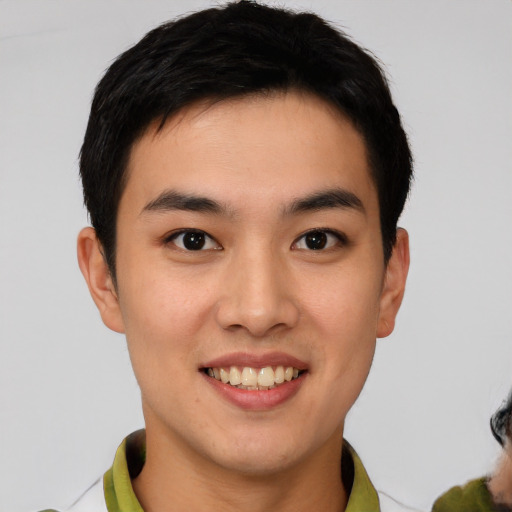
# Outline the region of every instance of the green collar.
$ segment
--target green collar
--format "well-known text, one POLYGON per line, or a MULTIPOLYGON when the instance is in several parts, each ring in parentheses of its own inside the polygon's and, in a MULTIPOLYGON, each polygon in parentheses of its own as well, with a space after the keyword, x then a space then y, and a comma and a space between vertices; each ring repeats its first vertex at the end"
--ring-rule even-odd
POLYGON ((131 434, 125 438, 117 450, 112 467, 104 474, 103 481, 106 505, 109 512, 144 512, 134 492, 131 481, 140 471, 145 461, 146 452, 145 447, 145 430, 140 430, 131 434))
MULTIPOLYGON (((133 490, 131 479, 138 475, 142 468, 145 460, 145 430, 140 430, 127 437, 118 448, 113 465, 105 474, 103 478, 106 503, 109 512, 144 512, 133 490)), ((353 477, 349 499, 345 512, 380 512, 378 496, 369 478, 359 457, 349 444, 345 442, 344 456, 345 460, 349 459, 348 467, 353 470, 353 477)))
POLYGON ((380 512, 380 507, 378 495, 359 457, 353 448, 345 441, 343 446, 346 446, 348 455, 352 460, 354 468, 354 475, 352 487, 345 512, 380 512))

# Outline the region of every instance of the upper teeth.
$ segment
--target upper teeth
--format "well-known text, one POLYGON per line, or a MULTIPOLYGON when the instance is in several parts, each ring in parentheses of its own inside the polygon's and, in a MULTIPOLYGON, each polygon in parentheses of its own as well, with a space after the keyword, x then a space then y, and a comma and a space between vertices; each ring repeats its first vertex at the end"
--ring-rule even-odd
POLYGON ((269 366, 262 368, 243 367, 242 369, 235 366, 227 368, 208 368, 208 375, 227 384, 243 389, 259 390, 264 389, 271 389, 280 384, 298 377, 299 371, 297 368, 280 366, 274 367, 269 366))

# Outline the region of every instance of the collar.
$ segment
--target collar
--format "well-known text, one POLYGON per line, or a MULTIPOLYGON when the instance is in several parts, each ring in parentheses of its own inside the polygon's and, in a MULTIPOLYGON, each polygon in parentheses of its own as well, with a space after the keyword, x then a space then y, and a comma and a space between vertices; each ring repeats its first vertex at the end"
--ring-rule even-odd
MULTIPOLYGON (((145 461, 146 452, 145 441, 145 430, 140 430, 133 433, 123 440, 117 451, 113 465, 104 475, 103 480, 106 504, 109 512, 144 512, 133 490, 131 479, 136 477, 141 471, 145 461)), ((380 512, 379 499, 376 491, 371 482, 361 461, 354 449, 346 442, 344 442, 343 457, 343 473, 348 481, 344 482, 345 487, 351 491, 345 512, 380 512)))

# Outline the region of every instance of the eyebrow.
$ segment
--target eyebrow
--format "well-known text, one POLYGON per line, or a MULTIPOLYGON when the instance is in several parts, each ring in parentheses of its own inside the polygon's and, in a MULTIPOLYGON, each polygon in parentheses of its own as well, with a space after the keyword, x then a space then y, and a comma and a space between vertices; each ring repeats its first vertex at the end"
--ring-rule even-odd
MULTIPOLYGON (((189 211, 201 213, 207 213, 219 215, 224 214, 233 214, 232 210, 226 206, 212 199, 206 197, 183 193, 178 192, 174 190, 166 190, 157 197, 145 205, 140 213, 151 212, 166 212, 176 210, 189 211)), ((317 192, 307 196, 293 200, 283 211, 283 216, 287 216, 302 213, 327 209, 339 208, 356 210, 364 214, 366 213, 362 201, 353 193, 345 189, 339 188, 335 188, 317 192)))
POLYGON ((288 215, 312 211, 316 211, 335 208, 350 209, 356 210, 364 214, 366 213, 363 203, 355 194, 345 189, 339 188, 335 188, 317 192, 309 196, 302 198, 295 199, 289 206, 285 208, 284 215, 288 215))
POLYGON ((148 212, 165 212, 175 210, 182 210, 203 213, 209 213, 218 214, 225 213, 228 209, 216 201, 209 198, 189 194, 185 194, 170 190, 166 190, 157 197, 145 205, 141 213, 148 212))

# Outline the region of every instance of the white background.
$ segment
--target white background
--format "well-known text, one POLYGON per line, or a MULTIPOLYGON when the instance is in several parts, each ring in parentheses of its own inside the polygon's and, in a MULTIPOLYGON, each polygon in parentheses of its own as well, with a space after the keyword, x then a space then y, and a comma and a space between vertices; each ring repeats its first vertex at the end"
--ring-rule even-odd
MULTIPOLYGON (((380 340, 370 380, 348 419, 346 437, 356 446, 376 486, 412 505, 428 510, 434 498, 449 487, 488 472, 499 450, 488 429, 488 419, 512 386, 512 4, 509 0, 394 0, 316 1, 298 0, 284 5, 315 10, 348 31, 382 60, 390 77, 395 98, 408 129, 416 160, 416 183, 401 224, 411 232, 412 264, 408 288, 396 331, 389 339, 380 340)), ((142 426, 139 392, 131 371, 123 338, 103 327, 76 265, 75 238, 80 227, 86 224, 77 172, 77 157, 85 128, 93 87, 113 58, 156 25, 180 13, 212 5, 208 1, 88 0, 0 0, 0 511, 13 512, 68 505, 111 464, 116 446, 127 433, 142 426)))

